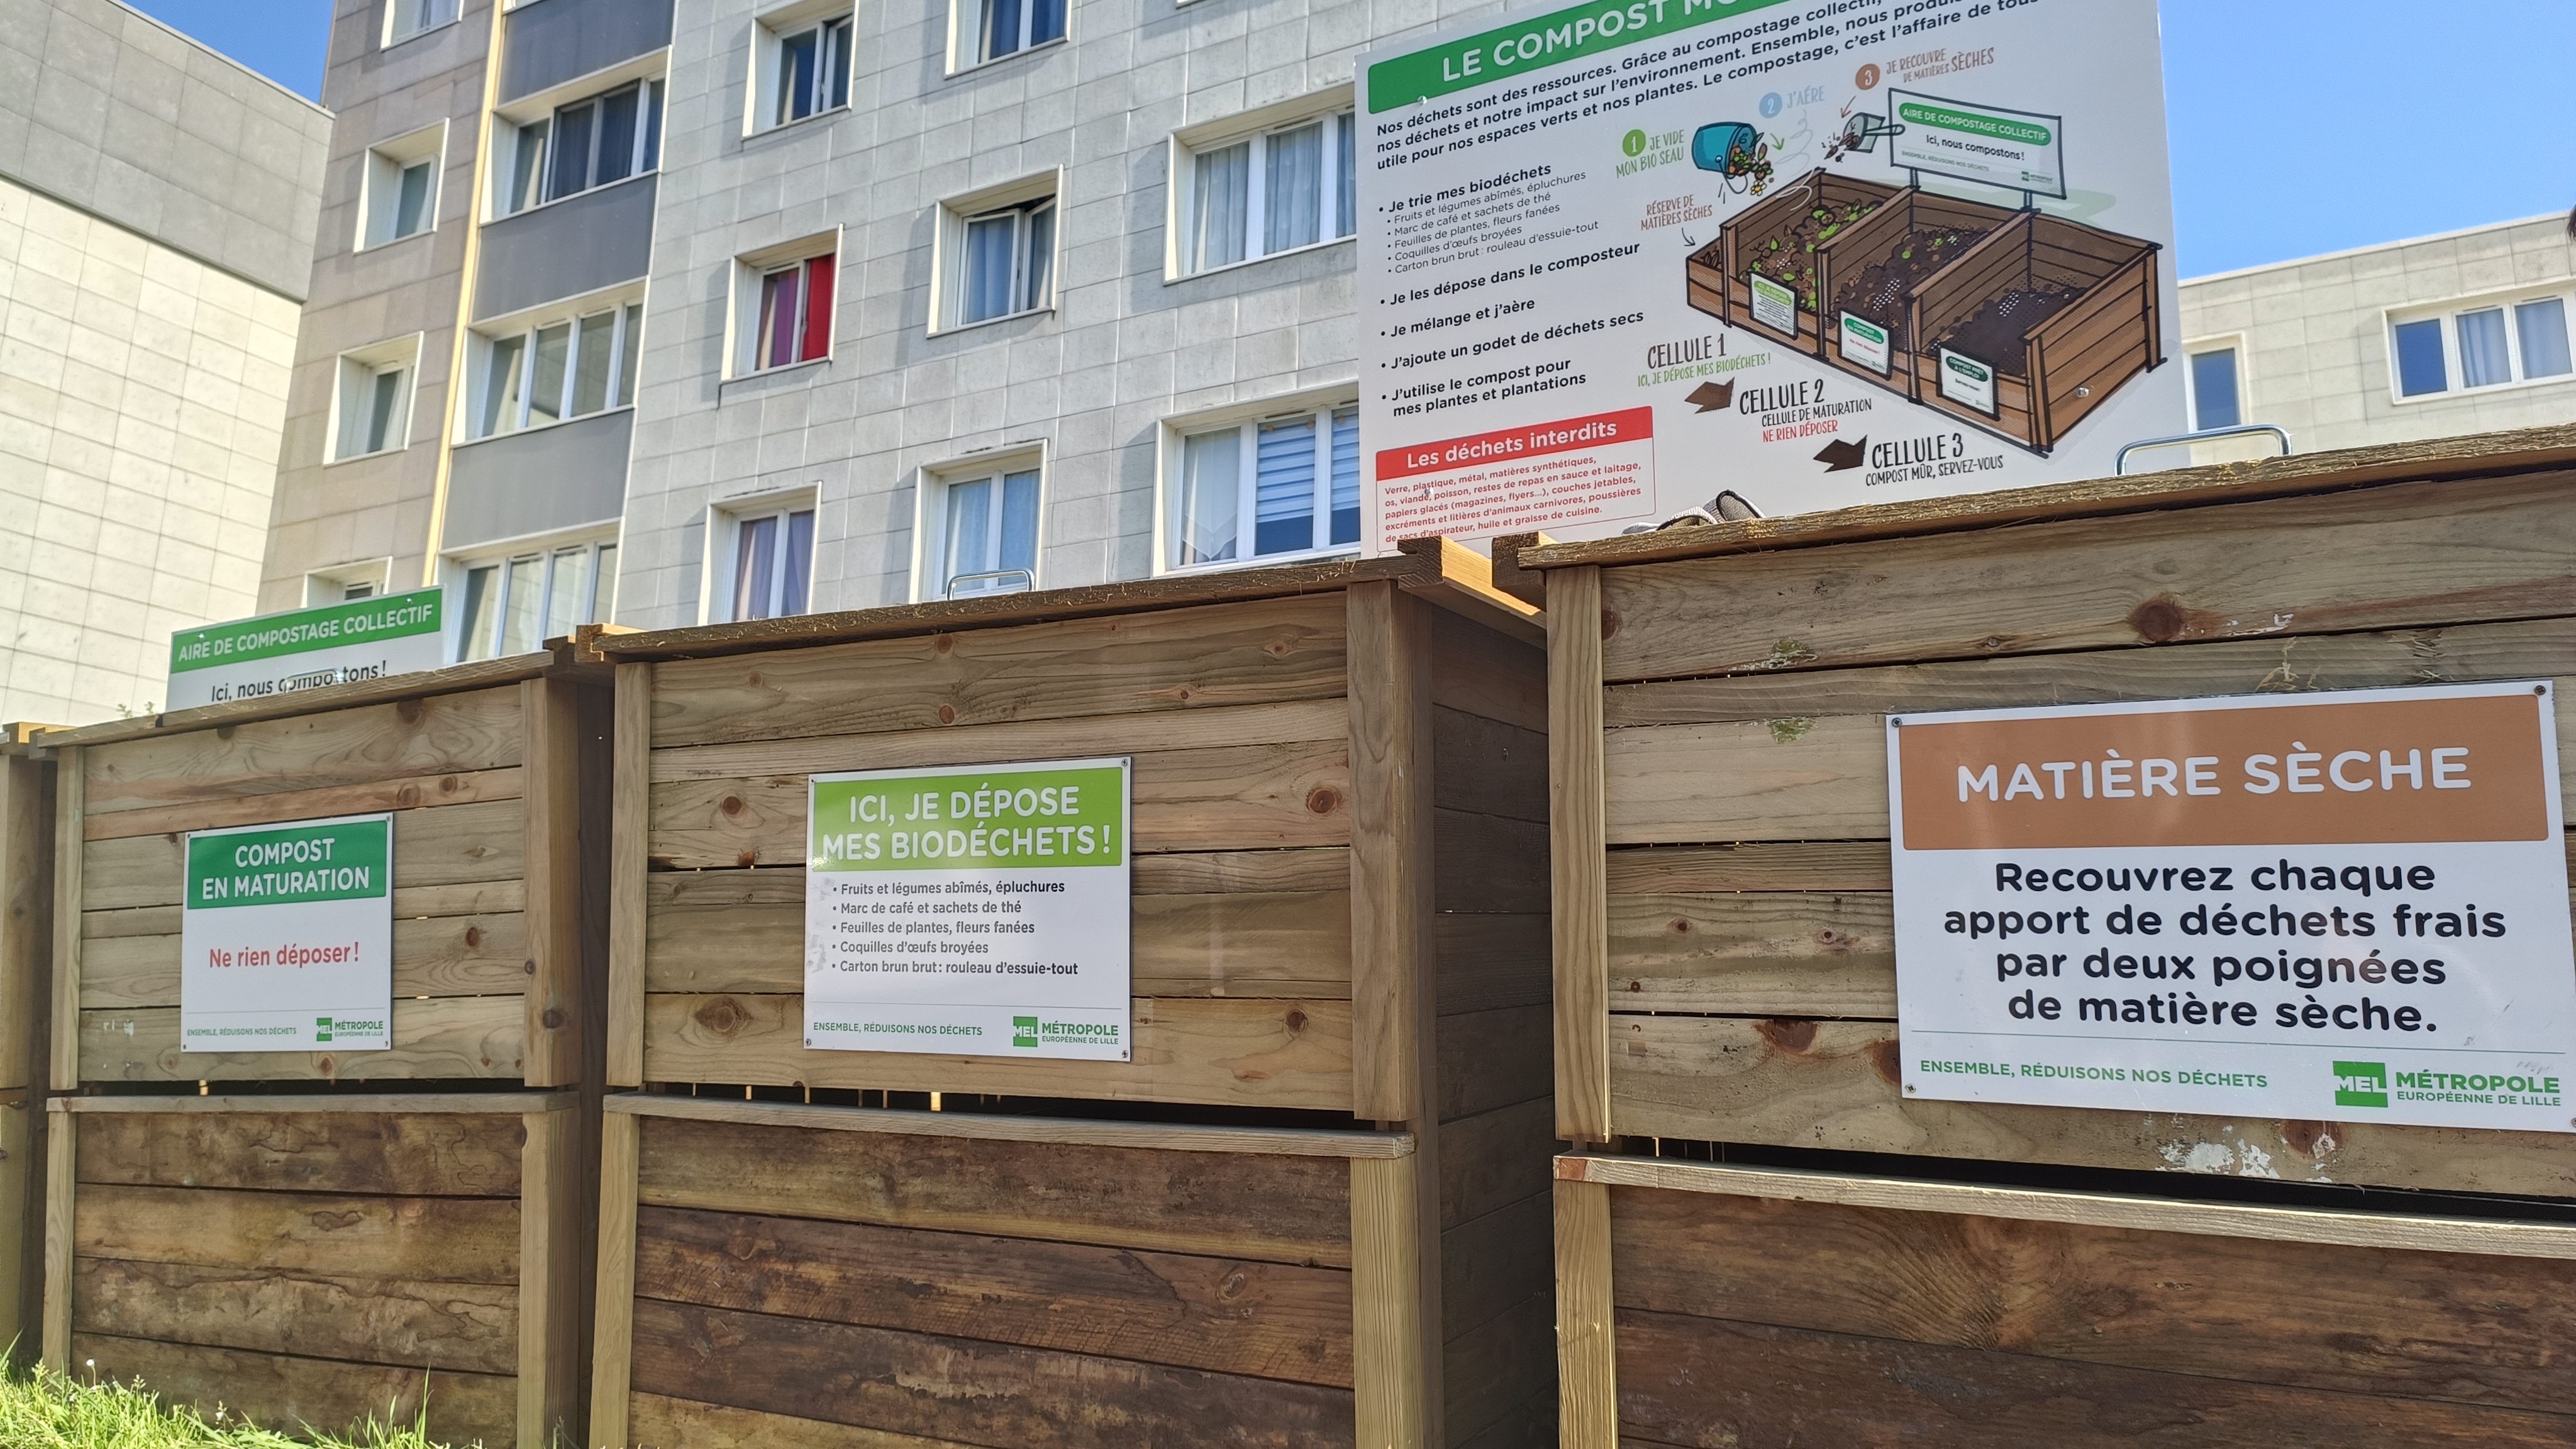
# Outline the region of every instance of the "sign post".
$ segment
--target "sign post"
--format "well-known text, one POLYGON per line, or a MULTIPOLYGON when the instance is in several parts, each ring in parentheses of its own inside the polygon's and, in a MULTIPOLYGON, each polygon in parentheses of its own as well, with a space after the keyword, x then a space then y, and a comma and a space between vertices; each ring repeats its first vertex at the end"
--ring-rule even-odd
POLYGON ((1131 761, 1115 758, 815 775, 810 779, 805 971, 806 1045, 813 1048, 1125 1061, 1132 1051, 1130 835, 1131 761))
POLYGON ((391 815, 383 814, 191 832, 185 839, 182 915, 181 1026, 183 1049, 192 1052, 297 1052, 389 1049, 392 988, 391 815))
POLYGON ((2576 1076, 2576 980, 2551 684, 2526 683, 1898 716, 1888 720, 1902 1087, 1911 1098, 2569 1133, 2576 1076))
POLYGON ((438 668, 444 661, 443 589, 431 588, 205 626, 174 633, 165 708, 172 710, 270 696, 306 689, 438 668))

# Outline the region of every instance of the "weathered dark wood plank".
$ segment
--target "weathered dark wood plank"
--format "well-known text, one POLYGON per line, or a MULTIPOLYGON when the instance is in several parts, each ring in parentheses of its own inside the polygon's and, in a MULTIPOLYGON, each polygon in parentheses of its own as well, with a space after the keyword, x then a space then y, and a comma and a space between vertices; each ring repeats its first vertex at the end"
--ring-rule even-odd
POLYGON ((333 1194, 83 1183, 77 1195, 72 1227, 74 1251, 84 1258, 272 1269, 286 1272, 372 1275, 460 1283, 511 1284, 518 1278, 521 1223, 519 1205, 512 1199, 333 1194))
POLYGON ((277 1354, 300 1351, 361 1361, 500 1375, 516 1373, 519 1294, 514 1286, 323 1274, 255 1266, 216 1266, 77 1258, 73 1280, 74 1330, 277 1354))
POLYGON ((348 1193, 513 1198, 519 1193, 522 1125, 518 1115, 283 1112, 188 1114, 76 1113, 80 1181, 87 1183, 348 1193))
POLYGON ((479 1440, 495 1449, 515 1442, 516 1378, 460 1372, 425 1373, 419 1365, 377 1365, 82 1333, 71 1339, 71 1352, 83 1375, 116 1380, 139 1378, 166 1402, 194 1405, 210 1420, 220 1404, 233 1422, 250 1422, 285 1433, 299 1433, 308 1425, 326 1432, 350 1432, 368 1422, 408 1429, 420 1415, 427 1392, 427 1430, 436 1442, 464 1444, 479 1440))

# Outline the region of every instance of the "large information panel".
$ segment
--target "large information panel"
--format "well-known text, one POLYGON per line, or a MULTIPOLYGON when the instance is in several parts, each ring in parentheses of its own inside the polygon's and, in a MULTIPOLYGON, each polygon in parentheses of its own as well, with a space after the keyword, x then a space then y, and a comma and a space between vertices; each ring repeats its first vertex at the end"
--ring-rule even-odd
POLYGON ((810 781, 805 967, 806 1045, 816 1048, 1125 1061, 1131 1058, 1130 856, 1131 762, 1124 757, 816 775, 810 781))
POLYGON ((2532 683, 1895 716, 1888 723, 1903 1091, 1914 1098, 2567 1132, 2576 992, 2552 685, 2532 683))
POLYGON ((430 588, 216 624, 174 633, 165 707, 171 710, 270 697, 308 689, 439 668, 446 656, 442 588, 430 588))
POLYGON ((2170 191, 2155 0, 1596 0, 1514 16, 1361 58, 1359 116, 1359 359, 1369 548, 1430 534, 1471 539, 1538 528, 1574 540, 1650 525, 1699 507, 1732 518, 2036 485, 2110 474, 2120 446, 2184 429, 2170 191))
POLYGON ((389 1049, 392 992, 391 815, 380 814, 192 832, 185 839, 180 987, 183 1049, 190 1052, 297 1052, 389 1049))

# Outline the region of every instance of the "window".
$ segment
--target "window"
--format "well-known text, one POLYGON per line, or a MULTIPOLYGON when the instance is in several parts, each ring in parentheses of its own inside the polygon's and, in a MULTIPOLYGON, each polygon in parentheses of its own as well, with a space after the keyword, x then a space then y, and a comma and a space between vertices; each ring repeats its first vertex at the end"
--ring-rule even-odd
POLYGON ((361 189, 357 245, 362 250, 421 234, 435 227, 437 193, 445 129, 443 124, 370 149, 365 158, 361 189))
POLYGON ((551 114, 495 128, 495 215, 506 215, 655 170, 659 165, 665 82, 653 79, 635 82, 555 109, 551 114))
POLYGON ((2392 322, 2391 341, 2397 392, 2402 399, 2548 380, 2576 374, 2576 361, 2571 361, 2566 296, 2546 296, 2458 308, 2438 315, 2392 322))
POLYGON ((1353 403, 1181 433, 1166 526, 1168 568, 1184 568, 1357 546, 1360 533, 1358 409, 1353 403))
POLYGON ((553 318, 500 335, 480 335, 481 365, 469 423, 470 436, 482 438, 625 407, 633 400, 643 304, 627 303, 566 317, 553 318))
POLYGON ((1035 586, 1041 470, 1034 466, 1023 469, 1006 468, 981 476, 952 477, 945 483, 935 577, 926 581, 930 598, 955 598, 1024 591, 1035 586))
POLYGON ((474 660, 534 652, 548 639, 567 636, 577 624, 607 621, 613 606, 618 545, 611 541, 536 548, 501 558, 471 563, 465 566, 458 659, 474 660))
POLYGON ((739 621, 789 616, 805 612, 809 608, 815 510, 809 505, 765 513, 735 515, 732 524, 732 544, 725 590, 730 620, 739 621))
POLYGON ((419 342, 417 335, 341 355, 331 428, 330 461, 343 461, 399 449, 408 443, 411 393, 419 342))
POLYGON ((315 571, 307 575, 304 600, 306 608, 372 598, 386 592, 391 560, 387 558, 315 571))
POLYGON ((1184 140, 1185 174, 1180 180, 1188 195, 1180 271, 1195 273, 1356 235, 1355 116, 1346 113, 1317 117, 1221 143, 1192 146, 1184 140))
POLYGON ((771 78, 774 99, 767 125, 778 126, 848 105, 853 20, 847 15, 778 35, 776 43, 775 75, 771 78))
POLYGON ((2190 353, 2190 386, 2193 408, 2193 429, 2200 431, 2236 427, 2241 424, 2242 414, 2236 350, 2231 347, 2190 353))
POLYGON ((976 62, 995 60, 1062 38, 1066 35, 1067 0, 959 0, 976 6, 978 43, 973 52, 976 62))
POLYGON ((458 0, 389 0, 384 45, 390 45, 455 20, 458 14, 458 0))
POLYGON ((760 306, 753 356, 755 369, 786 366, 827 356, 830 349, 836 258, 827 254, 763 272, 760 283, 760 306))
POLYGON ((1058 209, 1058 175, 1051 172, 941 204, 936 272, 940 279, 932 328, 964 326, 1052 308, 1058 209))

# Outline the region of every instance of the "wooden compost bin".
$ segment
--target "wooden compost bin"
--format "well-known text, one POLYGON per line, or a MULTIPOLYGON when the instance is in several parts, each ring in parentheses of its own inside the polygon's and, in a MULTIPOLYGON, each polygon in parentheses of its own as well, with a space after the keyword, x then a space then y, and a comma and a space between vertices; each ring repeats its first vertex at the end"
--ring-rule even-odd
POLYGON ((2035 212, 2022 212, 1914 292, 1910 328, 1914 397, 1919 401, 2043 455, 2130 379, 2163 364, 2156 244, 2035 212), (1952 348, 1993 367, 1996 410, 1991 415, 1941 392, 1942 349, 1952 348))
MULTIPOLYGON (((2129 1169, 2450 1192, 2576 1199, 2568 1138, 2546 1134, 1904 1100, 1898 1082, 1884 719, 1889 713, 2496 680, 2576 675, 2576 429, 2559 428, 1534 548, 1517 559, 1545 574, 1550 626, 1559 1134, 1631 1163, 1743 1144, 2068 1169, 2129 1169)), ((1813 1412, 1802 1441, 1879 1442, 1832 1416, 1874 1374, 1858 1340, 1837 1369, 1769 1331, 1681 1330, 1646 1318, 1722 1251, 1752 1253, 1783 1288, 1825 1290, 1834 1226, 1819 1215, 1812 1263, 1731 1188, 1673 1207, 1665 1180, 1583 1167, 1559 1191, 1567 1445, 1676 1442, 1664 1390, 1796 1398, 1761 1412, 1813 1412)), ((1880 1358, 1956 1378, 1962 1415, 1977 1384, 2032 1408, 2027 1430, 1974 1442, 2125 1443, 2078 1408, 2115 1402, 2113 1390, 2047 1390, 2016 1318, 1986 1313, 1977 1291, 2042 1302, 2082 1287, 2110 1305, 2166 1293, 2151 1253, 2123 1264, 2035 1249, 2005 1257, 2000 1283, 1903 1280, 1871 1267, 1915 1325, 1830 1331, 1996 1348, 1993 1359, 1880 1358)), ((2236 1380, 2310 1388, 2332 1384, 2336 1364, 2402 1356, 2421 1304, 2400 1294, 2388 1314, 2342 1314, 2343 1348, 2311 1317, 2236 1380)), ((2104 1311, 2098 1360, 2149 1367, 2171 1322, 2104 1311)), ((2435 1443, 2576 1438, 2576 1419, 2503 1419, 2435 1443)), ((2508 1306, 2541 1268, 2486 1260, 2462 1290, 2508 1306)), ((2495 1308, 2495 1353, 2538 1340, 2502 1305, 2495 1308)), ((2282 1420, 2237 1418, 2198 1441, 2263 1438, 2282 1420)), ((2532 1399, 2474 1387, 2465 1402, 2530 1408, 2532 1399)), ((2392 1282, 2429 1270, 2392 1249, 2392 1282)), ((2547 1413, 2576 1414, 2576 1389, 2558 1388, 2547 1413)), ((2388 1393, 2426 1396, 2423 1376, 2388 1393)))
POLYGON ((610 1083, 656 1090, 609 1100, 593 1439, 602 1444, 953 1443, 994 1446, 1542 1444, 1551 1431, 1543 651, 1533 608, 1493 592, 1482 558, 1435 542, 1405 555, 604 640, 619 668, 610 1083), (805 803, 810 772, 1132 754, 1134 1061, 1074 1062, 808 1050, 802 1045, 805 803))
POLYGON ((1912 354, 1913 300, 1918 291, 2018 217, 2014 211, 1984 203, 1948 197, 1910 186, 1843 228, 1817 248, 1815 266, 1822 333, 1819 355, 1834 366, 1911 398, 1916 395, 1912 354), (1889 333, 1890 367, 1883 372, 1845 352, 1842 319, 1845 311, 1881 323, 1889 333))
POLYGON ((1718 237, 1691 255, 1686 262, 1688 303, 1693 307, 1761 335, 1780 338, 1808 355, 1823 356, 1825 321, 1814 306, 1798 306, 1795 335, 1756 320, 1747 273, 1756 270, 1804 294, 1805 272, 1817 266, 1810 239, 1799 235, 1820 208, 1830 214, 1820 225, 1848 225, 1855 210, 1865 216, 1900 195, 1905 189, 1836 173, 1820 167, 1720 226, 1718 237), (1802 275, 1792 278, 1775 258, 1787 256, 1802 275))
POLYGON ((50 952, 54 768, 31 742, 45 726, 0 725, 0 1343, 33 1343, 41 1313, 44 1133, 45 980, 50 952))
POLYGON ((57 767, 51 1065, 57 1128, 49 1141, 44 1353, 48 1362, 144 1379, 173 1398, 330 1430, 386 1405, 391 1385, 430 1376, 431 1416, 499 1445, 579 1432, 593 1246, 605 919, 610 673, 566 642, 542 653, 53 733, 42 738, 57 767), (214 1054, 179 1049, 180 904, 186 831, 377 812, 393 814, 393 1047, 383 1051, 214 1054))

